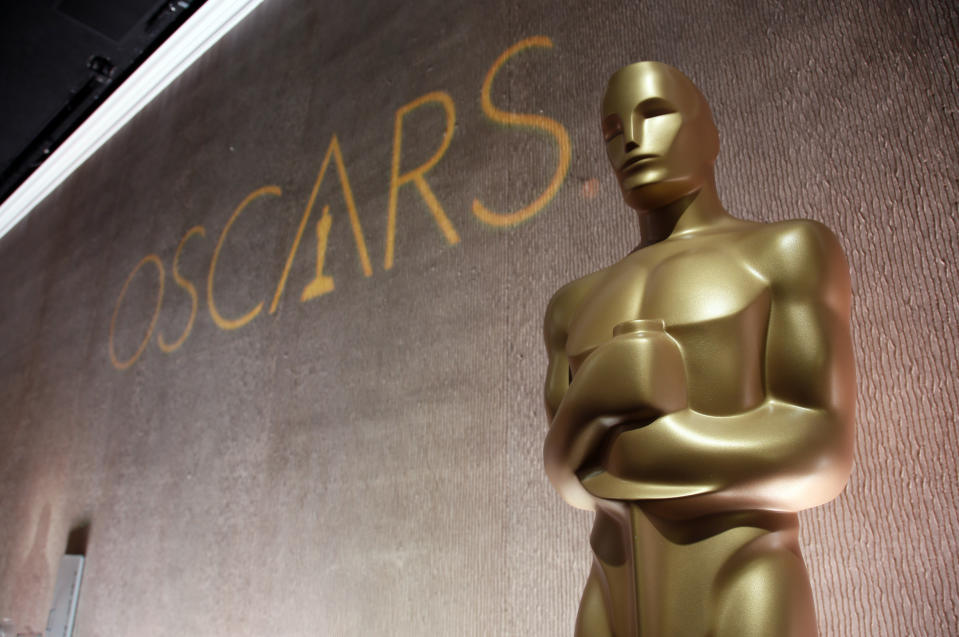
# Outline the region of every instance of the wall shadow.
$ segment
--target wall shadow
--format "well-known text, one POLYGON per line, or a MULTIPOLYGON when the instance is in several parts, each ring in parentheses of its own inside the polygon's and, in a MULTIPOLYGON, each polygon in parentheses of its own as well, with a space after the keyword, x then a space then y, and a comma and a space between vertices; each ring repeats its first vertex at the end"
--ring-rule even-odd
POLYGON ((92 526, 92 521, 89 519, 85 519, 71 527, 67 538, 65 554, 70 555, 81 555, 85 556, 92 526))

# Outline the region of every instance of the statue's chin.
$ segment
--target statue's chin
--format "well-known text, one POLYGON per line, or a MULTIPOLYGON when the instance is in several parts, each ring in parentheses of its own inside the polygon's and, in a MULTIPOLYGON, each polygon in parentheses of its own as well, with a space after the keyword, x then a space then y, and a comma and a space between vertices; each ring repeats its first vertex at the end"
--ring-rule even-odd
POLYGON ((677 179, 673 180, 664 180, 623 189, 623 196, 627 205, 641 212, 655 210, 663 208, 698 190, 701 184, 691 183, 686 179, 677 179))

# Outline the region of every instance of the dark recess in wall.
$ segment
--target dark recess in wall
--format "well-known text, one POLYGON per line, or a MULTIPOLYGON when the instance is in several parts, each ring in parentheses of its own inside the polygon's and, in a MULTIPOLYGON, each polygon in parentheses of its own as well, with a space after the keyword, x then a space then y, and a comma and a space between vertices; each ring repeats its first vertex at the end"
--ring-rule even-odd
POLYGON ((68 535, 65 550, 65 554, 70 555, 86 555, 92 524, 90 520, 86 519, 72 527, 68 535))

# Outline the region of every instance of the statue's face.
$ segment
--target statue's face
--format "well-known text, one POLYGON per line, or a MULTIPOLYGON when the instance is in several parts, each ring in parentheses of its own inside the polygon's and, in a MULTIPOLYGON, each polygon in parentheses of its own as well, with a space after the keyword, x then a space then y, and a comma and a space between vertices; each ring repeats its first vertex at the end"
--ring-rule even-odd
POLYGON ((659 208, 698 190, 712 176, 712 165, 718 152, 718 134, 702 96, 686 77, 670 66, 654 62, 641 62, 621 69, 610 80, 603 102, 603 130, 609 159, 617 176, 627 203, 635 208, 646 209, 659 208))

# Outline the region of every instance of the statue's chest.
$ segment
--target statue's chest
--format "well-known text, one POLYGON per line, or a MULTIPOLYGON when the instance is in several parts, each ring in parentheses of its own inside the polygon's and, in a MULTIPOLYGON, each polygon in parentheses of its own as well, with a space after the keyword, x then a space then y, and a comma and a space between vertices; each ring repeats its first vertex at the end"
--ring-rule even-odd
POLYGON ((678 248, 639 251, 607 270, 607 274, 597 283, 571 318, 567 341, 567 351, 572 360, 580 359, 611 337, 616 324, 633 319, 662 319, 670 329, 693 325, 722 323, 726 319, 733 321, 764 296, 766 285, 733 250, 717 247, 678 248))

